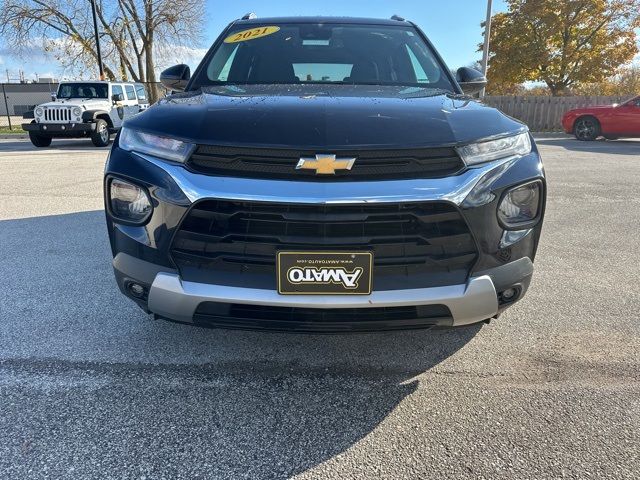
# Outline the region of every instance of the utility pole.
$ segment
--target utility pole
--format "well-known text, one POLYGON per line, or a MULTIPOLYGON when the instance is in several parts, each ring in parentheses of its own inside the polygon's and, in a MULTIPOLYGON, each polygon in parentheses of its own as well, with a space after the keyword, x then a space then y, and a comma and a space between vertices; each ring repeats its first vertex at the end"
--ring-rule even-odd
POLYGON ((93 19, 96 48, 98 62, 99 72, 99 79, 104 81, 105 77, 103 67, 100 47, 98 30, 96 12, 96 7, 95 0, 90 0, 91 2, 93 19))
POLYGON ((8 122, 9 129, 12 130, 11 116, 10 115, 7 99, 5 87, 5 84, 2 84, 2 91, 4 99, 4 103, 8 122))
MULTIPOLYGON (((482 71, 486 78, 487 75, 488 63, 489 50, 490 32, 491 28, 492 6, 492 0, 487 0, 487 4, 486 19, 484 23, 485 30, 484 31, 483 56, 482 57, 482 71)), ((485 95, 485 89, 483 88, 480 93, 480 98, 483 98, 485 95)))

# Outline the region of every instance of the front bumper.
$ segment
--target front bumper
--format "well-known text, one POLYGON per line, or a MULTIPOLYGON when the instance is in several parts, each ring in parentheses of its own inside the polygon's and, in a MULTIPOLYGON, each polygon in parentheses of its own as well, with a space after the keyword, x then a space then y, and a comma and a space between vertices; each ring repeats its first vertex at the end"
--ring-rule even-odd
MULTIPOLYGON (((420 289, 376 291, 366 297, 341 295, 327 296, 308 295, 282 296, 275 291, 187 282, 182 282, 178 275, 160 273, 155 279, 150 289, 148 305, 150 310, 163 317, 185 322, 193 322, 199 305, 205 302, 257 305, 268 307, 313 308, 320 309, 363 309, 383 307, 387 308, 413 306, 443 305, 449 309, 451 319, 445 314, 432 323, 447 325, 461 325, 479 322, 492 317, 498 313, 497 293, 490 276, 472 277, 466 285, 456 285, 420 289)), ((431 326, 432 322, 425 319, 415 318, 415 326, 431 326)), ((343 326, 356 329, 358 325, 348 321, 343 326)), ((389 327, 390 322, 385 322, 385 327, 389 327)), ((285 319, 273 319, 278 322, 285 319)), ((295 320, 292 325, 297 326, 295 320)))
POLYGON ((426 288, 398 290, 375 291, 370 295, 362 296, 328 295, 324 296, 310 295, 283 296, 272 290, 238 287, 183 281, 176 271, 146 262, 121 252, 114 259, 113 264, 117 282, 124 294, 130 295, 128 288, 133 282, 145 286, 145 299, 148 310, 161 317, 181 322, 213 326, 260 329, 333 332, 344 331, 393 330, 403 328, 427 328, 433 326, 458 326, 472 324, 495 317, 505 308, 523 296, 528 288, 533 274, 533 264, 528 257, 485 271, 469 279, 465 284, 426 288), (366 318, 366 310, 395 309, 400 307, 416 307, 417 316, 387 320, 319 321, 301 321, 288 315, 302 309, 317 309, 355 312, 360 309, 366 318), (247 317, 231 317, 230 305, 258 305, 263 308, 276 307, 275 313, 269 316, 247 317), (198 314, 200 307, 211 303, 224 306, 225 310, 211 319, 198 314), (438 316, 419 316, 426 306, 444 307, 438 316), (507 302, 502 301, 500 293, 509 288, 517 290, 517 296, 507 302))
POLYGON ((90 133, 95 130, 95 123, 66 123, 62 124, 48 123, 26 123, 22 125, 22 129, 29 132, 35 132, 41 135, 47 135, 51 136, 56 135, 69 135, 90 133))
MULTIPOLYGON (((182 166, 148 156, 126 152, 115 144, 106 167, 106 186, 110 176, 128 178, 145 187, 155 207, 147 224, 141 226, 125 225, 114 221, 107 212, 107 221, 114 258, 114 268, 120 289, 145 310, 165 318, 197 325, 303 331, 387 330, 401 328, 421 328, 437 325, 465 325, 492 318, 524 296, 530 282, 542 223, 523 231, 505 231, 497 221, 496 213, 499 200, 507 188, 538 179, 544 184, 544 172, 537 150, 523 157, 504 159, 472 168, 458 175, 444 178, 361 182, 303 182, 220 177, 213 177, 191 172, 182 166), (301 205, 326 205, 329 209, 341 206, 436 202, 453 205, 464 218, 477 246, 477 257, 467 275, 449 283, 423 284, 421 277, 409 276, 410 280, 397 285, 379 284, 369 296, 328 295, 324 296, 283 296, 263 284, 248 284, 215 271, 213 276, 204 270, 187 279, 172 255, 172 245, 190 209, 209 199, 301 205), (133 283, 144 287, 143 295, 132 295, 130 287, 133 283), (505 297, 503 291, 514 288, 517 295, 505 297)), ((318 247, 322 246, 323 238, 318 238, 318 247)))

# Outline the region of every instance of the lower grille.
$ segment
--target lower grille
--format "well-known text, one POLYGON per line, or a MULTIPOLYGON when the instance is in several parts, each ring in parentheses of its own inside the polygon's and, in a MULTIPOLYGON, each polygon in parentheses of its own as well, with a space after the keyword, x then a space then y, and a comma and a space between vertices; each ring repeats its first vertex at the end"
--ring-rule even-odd
POLYGON ((286 204, 219 200, 205 200, 197 203, 189 210, 174 238, 171 249, 171 255, 183 278, 188 281, 254 288, 276 289, 276 253, 281 250, 294 251, 372 251, 374 256, 373 290, 388 290, 430 287, 465 283, 471 268, 477 257, 477 248, 466 223, 456 207, 443 202, 393 204, 329 205, 286 204))
POLYGON ((186 164, 189 168, 198 172, 211 175, 229 175, 235 177, 317 181, 329 181, 384 180, 410 178, 436 178, 455 174, 464 168, 464 163, 453 148, 434 148, 366 151, 361 150, 324 152, 277 149, 262 149, 235 147, 225 147, 201 145, 196 150, 186 164), (301 157, 313 157, 317 153, 332 153, 340 157, 357 158, 351 170, 338 171, 333 175, 318 175, 312 170, 296 170, 295 166, 301 157))
POLYGON ((334 332, 355 331, 390 330, 416 328, 426 328, 451 320, 451 313, 445 305, 433 305, 400 307, 325 309, 290 307, 278 307, 210 302, 200 304, 194 316, 194 323, 203 326, 227 328, 281 330, 292 331, 334 332))

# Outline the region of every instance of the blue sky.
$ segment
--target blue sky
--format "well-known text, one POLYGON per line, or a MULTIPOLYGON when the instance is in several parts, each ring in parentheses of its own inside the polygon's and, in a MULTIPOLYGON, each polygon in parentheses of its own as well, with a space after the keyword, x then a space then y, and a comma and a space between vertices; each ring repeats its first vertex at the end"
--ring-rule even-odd
MULTIPOLYGON (((165 59, 164 62, 173 63, 184 61, 194 66, 221 31, 229 22, 249 12, 254 12, 261 17, 274 16, 321 15, 328 16, 359 16, 379 18, 389 18, 395 13, 415 22, 424 30, 444 58, 450 68, 458 68, 479 59, 482 55, 477 51, 477 46, 482 40, 480 22, 484 20, 486 12, 486 0, 453 0, 449 1, 421 0, 307 0, 244 0, 226 2, 218 0, 207 0, 205 27, 201 48, 186 51, 178 49, 186 58, 175 58, 165 59)), ((17 77, 19 70, 24 70, 26 78, 34 78, 36 74, 40 76, 65 76, 55 61, 39 53, 36 58, 18 58, 6 53, 8 49, 0 46, 0 68, 2 81, 6 81, 6 69, 9 69, 11 77, 17 77)), ((503 0, 493 0, 493 12, 503 11, 507 8, 503 0)))

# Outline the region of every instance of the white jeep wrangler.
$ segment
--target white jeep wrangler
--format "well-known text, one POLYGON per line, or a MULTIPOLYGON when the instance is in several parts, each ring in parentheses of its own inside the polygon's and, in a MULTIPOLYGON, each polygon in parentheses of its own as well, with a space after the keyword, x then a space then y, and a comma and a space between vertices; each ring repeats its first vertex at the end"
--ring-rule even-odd
POLYGON ((59 85, 57 94, 51 96, 53 101, 36 106, 34 110, 23 115, 25 119, 34 119, 29 123, 22 124, 22 128, 29 133, 30 141, 37 147, 48 147, 54 137, 90 137, 95 146, 104 147, 110 143, 110 135, 117 132, 122 125, 123 121, 135 115, 149 106, 148 97, 143 84, 97 81, 88 82, 64 82, 59 85))

